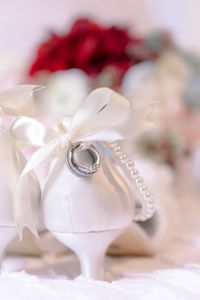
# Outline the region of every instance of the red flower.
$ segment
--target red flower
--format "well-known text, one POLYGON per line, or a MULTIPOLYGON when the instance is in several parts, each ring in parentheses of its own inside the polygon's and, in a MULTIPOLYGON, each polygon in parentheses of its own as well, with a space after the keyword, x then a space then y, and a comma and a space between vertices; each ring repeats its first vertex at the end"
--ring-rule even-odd
POLYGON ((33 75, 39 71, 47 71, 51 72, 73 68, 81 69, 89 75, 96 75, 106 68, 110 67, 118 70, 121 78, 126 70, 132 65, 139 61, 137 57, 133 57, 128 51, 129 46, 133 47, 134 44, 137 47, 143 43, 143 40, 130 36, 127 30, 115 27, 104 27, 88 19, 78 19, 73 25, 69 33, 59 36, 53 33, 48 40, 39 47, 36 57, 29 71, 29 75, 33 75))

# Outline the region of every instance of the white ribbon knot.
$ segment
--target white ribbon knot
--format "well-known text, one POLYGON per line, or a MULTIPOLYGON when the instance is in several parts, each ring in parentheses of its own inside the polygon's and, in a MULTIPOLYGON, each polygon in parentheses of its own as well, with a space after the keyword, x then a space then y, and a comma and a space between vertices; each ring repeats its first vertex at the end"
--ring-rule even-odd
POLYGON ((68 149, 70 142, 70 140, 67 134, 62 134, 59 139, 60 139, 59 142, 59 144, 61 151, 66 151, 68 149))

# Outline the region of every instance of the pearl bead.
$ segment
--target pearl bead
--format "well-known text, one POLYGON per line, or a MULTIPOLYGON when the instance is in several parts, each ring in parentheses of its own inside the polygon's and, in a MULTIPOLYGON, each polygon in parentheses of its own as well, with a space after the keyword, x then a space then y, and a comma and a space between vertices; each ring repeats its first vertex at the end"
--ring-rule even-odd
POLYGON ((126 161, 128 158, 127 154, 123 152, 121 147, 118 143, 114 141, 110 141, 110 148, 115 152, 115 156, 118 157, 119 160, 123 162, 129 171, 130 176, 135 179, 136 184, 139 192, 141 196, 140 202, 142 207, 141 206, 141 211, 136 212, 136 215, 134 219, 136 221, 144 221, 152 217, 155 211, 155 206, 154 201, 151 197, 151 193, 147 190, 147 185, 143 184, 144 180, 140 175, 139 177, 139 172, 135 167, 134 161, 130 160, 126 161))
POLYGON ((148 190, 145 195, 147 198, 151 197, 151 194, 148 190))
POLYGON ((129 160, 126 165, 128 169, 129 168, 130 168, 134 166, 134 162, 131 160, 129 160))
POLYGON ((131 176, 137 176, 139 173, 137 169, 134 169, 130 171, 131 176))
POLYGON ((148 202, 150 204, 154 204, 154 200, 153 199, 149 199, 148 202))
POLYGON ((119 158, 121 159, 119 160, 126 160, 127 159, 127 155, 125 154, 121 154, 119 158))
POLYGON ((116 146, 118 147, 115 147, 114 151, 116 152, 120 152, 121 151, 121 147, 120 146, 116 146))
POLYGON ((147 190, 147 186, 146 185, 143 185, 140 187, 140 191, 143 192, 147 190))
POLYGON ((140 184, 143 183, 143 178, 138 176, 135 181, 136 181, 136 184, 140 184))

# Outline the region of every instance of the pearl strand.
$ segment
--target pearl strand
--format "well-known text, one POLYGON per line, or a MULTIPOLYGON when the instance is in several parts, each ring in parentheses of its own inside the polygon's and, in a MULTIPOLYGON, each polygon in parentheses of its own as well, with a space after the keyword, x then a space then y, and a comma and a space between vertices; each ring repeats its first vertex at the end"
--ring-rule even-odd
POLYGON ((123 152, 121 146, 116 142, 110 142, 108 146, 114 153, 121 163, 123 167, 125 166, 127 172, 130 178, 134 180, 135 184, 140 196, 140 201, 142 206, 143 207, 137 211, 134 217, 134 221, 144 221, 152 217, 155 211, 155 203, 150 192, 144 182, 144 178, 140 176, 139 171, 135 168, 135 164, 133 160, 129 160, 127 154, 123 152))

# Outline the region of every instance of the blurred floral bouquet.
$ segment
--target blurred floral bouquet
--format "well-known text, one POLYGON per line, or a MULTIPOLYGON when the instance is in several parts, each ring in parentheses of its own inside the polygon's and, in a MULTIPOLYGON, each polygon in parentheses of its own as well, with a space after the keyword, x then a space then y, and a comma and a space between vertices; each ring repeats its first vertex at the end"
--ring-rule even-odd
POLYGON ((66 33, 59 35, 53 32, 48 39, 40 45, 28 72, 32 81, 46 84, 47 88, 43 96, 49 111, 58 117, 64 114, 72 114, 92 88, 103 86, 109 86, 123 94, 132 101, 144 102, 157 101, 162 105, 159 115, 161 125, 159 132, 146 136, 138 141, 138 148, 145 154, 160 162, 166 163, 172 167, 176 167, 176 163, 179 158, 190 154, 199 142, 200 136, 199 128, 200 124, 200 60, 192 55, 178 49, 167 32, 155 32, 143 37, 130 33, 127 29, 115 26, 107 27, 88 19, 78 19, 66 33))
MULTIPOLYGON (((190 157, 196 147, 199 147, 200 133, 200 60, 196 57, 181 50, 176 46, 168 32, 162 31, 154 32, 146 36, 140 36, 130 33, 127 29, 116 26, 110 27, 98 24, 88 19, 78 19, 66 33, 60 34, 53 33, 41 44, 28 68, 26 81, 43 84, 47 87, 41 95, 41 109, 45 109, 45 116, 50 116, 55 119, 59 119, 64 115, 72 115, 92 89, 102 86, 108 86, 118 91, 129 99, 131 103, 139 104, 158 102, 161 108, 156 114, 160 121, 159 131, 149 132, 132 143, 131 152, 135 150, 159 163, 159 167, 145 158, 144 164, 149 170, 150 179, 154 178, 152 170, 156 168, 155 185, 158 190, 157 178, 161 177, 166 186, 164 194, 168 196, 167 191, 171 185, 171 175, 178 174, 173 172, 181 160, 186 157, 190 157)), ((48 248, 48 235, 44 249, 50 248, 56 250, 52 244, 48 248)), ((134 129, 130 123, 130 131, 134 129)), ((9 81, 11 76, 9 71, 9 81)), ((46 179, 46 170, 44 175, 46 179)))
POLYGON ((156 47, 149 42, 149 40, 129 33, 127 29, 114 26, 110 27, 106 27, 98 24, 88 19, 78 19, 72 26, 69 32, 63 35, 59 35, 52 33, 48 40, 41 44, 39 48, 35 59, 28 73, 32 76, 41 72, 50 73, 62 70, 77 69, 84 71, 93 81, 95 85, 108 85, 114 88, 118 88, 126 71, 132 66, 142 61, 152 59, 157 57, 163 48, 166 48, 169 42, 167 33, 163 38, 162 42, 156 47))

